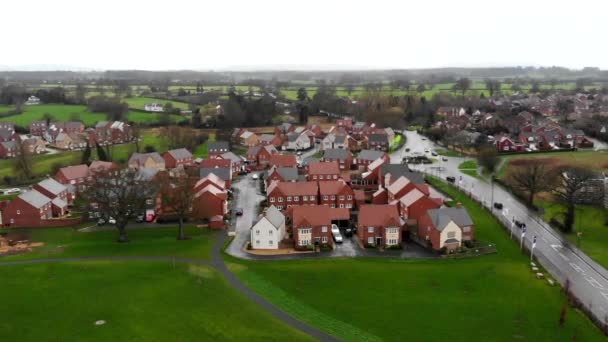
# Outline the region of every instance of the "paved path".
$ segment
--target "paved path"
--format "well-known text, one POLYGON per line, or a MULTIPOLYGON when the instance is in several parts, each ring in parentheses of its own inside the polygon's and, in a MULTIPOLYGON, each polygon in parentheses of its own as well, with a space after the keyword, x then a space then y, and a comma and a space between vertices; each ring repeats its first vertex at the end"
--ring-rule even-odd
POLYGON ((282 322, 311 336, 321 341, 341 341, 336 338, 306 324, 294 318, 248 288, 229 270, 222 257, 222 248, 225 243, 227 238, 227 234, 221 233, 215 242, 212 251, 212 261, 207 261, 189 258, 158 257, 150 256, 119 256, 97 257, 81 257, 36 259, 0 262, 0 267, 14 265, 41 264, 65 262, 104 261, 154 261, 197 264, 202 265, 209 265, 218 271, 223 275, 230 285, 282 322))
MULTIPOLYGON (((549 273, 563 285, 568 279, 572 293, 592 312, 596 318, 603 322, 608 315, 608 271, 576 247, 567 241, 562 235, 547 224, 534 212, 529 209, 507 190, 490 182, 466 175, 458 170, 458 165, 466 158, 448 157, 448 161, 439 164, 445 168, 442 172, 423 165, 410 165, 410 168, 437 176, 443 179, 447 176, 452 176, 456 178, 456 184, 461 190, 475 198, 485 206, 491 209, 494 216, 506 225, 511 231, 516 244, 520 244, 523 238, 523 246, 531 248, 533 237, 537 235, 537 243, 533 254, 549 273), (521 230, 511 223, 515 219, 527 224, 527 233, 522 237, 521 230), (491 208, 492 201, 503 203, 503 210, 495 210, 491 208)), ((407 138, 406 146, 413 151, 435 150, 441 148, 414 132, 406 132, 407 138)), ((399 151, 390 158, 398 159, 401 152, 399 151)))

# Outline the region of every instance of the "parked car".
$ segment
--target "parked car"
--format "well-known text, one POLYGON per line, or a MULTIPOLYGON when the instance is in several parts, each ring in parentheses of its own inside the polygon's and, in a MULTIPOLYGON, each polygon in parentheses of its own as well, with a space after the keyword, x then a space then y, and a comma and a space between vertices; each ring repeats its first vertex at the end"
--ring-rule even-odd
POLYGON ((345 233, 346 237, 350 237, 349 238, 353 236, 353 229, 349 227, 345 229, 345 233))
POLYGON ((343 239, 340 233, 339 232, 334 234, 333 233, 333 237, 336 243, 342 243, 343 241, 343 239))
POLYGON ((253 179, 255 180, 259 179, 259 175, 257 173, 253 173, 252 176, 253 179))
POLYGON ((301 151, 297 151, 296 155, 298 156, 302 156, 303 152, 301 151))
POLYGON ((331 229, 332 234, 340 234, 340 232, 339 228, 336 224, 332 224, 331 229))
POLYGON ((521 229, 522 228, 526 227, 525 223, 521 222, 517 220, 515 220, 515 226, 516 226, 521 229))
POLYGON ((503 208, 503 204, 498 202, 495 202, 494 204, 494 208, 500 210, 504 209, 503 208))
POLYGON ((448 160, 448 158, 444 157, 442 157, 442 161, 447 162, 448 160))
POLYGON ((135 220, 136 223, 140 223, 144 222, 145 218, 144 220, 144 215, 138 215, 135 220))
POLYGON ((236 208, 235 211, 235 215, 238 216, 242 216, 243 214, 243 209, 241 208, 236 208))
POLYGON ((238 175, 242 176, 247 174, 247 171, 243 170, 242 170, 238 172, 238 175))
POLYGON ((21 193, 21 189, 17 188, 13 188, 5 190, 5 194, 17 194, 21 193))
POLYGON ((438 154, 437 153, 433 151, 431 154, 433 156, 438 156, 438 154))
POLYGON ((116 224, 116 220, 110 216, 108 220, 106 220, 106 219, 102 217, 101 219, 100 217, 97 223, 98 225, 111 224, 116 224))
POLYGON ((447 176, 449 177, 446 177, 446 180, 450 183, 455 183, 455 179, 456 181, 455 177, 451 176, 447 176))
POLYGON ((410 148, 406 148, 405 151, 406 152, 410 152, 410 148))
POLYGON ((248 173, 252 172, 252 168, 250 167, 246 167, 245 169, 246 173, 248 173))

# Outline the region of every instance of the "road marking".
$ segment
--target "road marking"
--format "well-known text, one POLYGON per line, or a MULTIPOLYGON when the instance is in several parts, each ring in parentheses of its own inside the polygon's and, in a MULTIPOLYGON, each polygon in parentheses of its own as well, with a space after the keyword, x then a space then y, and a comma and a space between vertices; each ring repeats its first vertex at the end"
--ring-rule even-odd
POLYGON ((600 289, 604 289, 603 285, 601 285, 601 283, 594 278, 592 277, 585 277, 586 280, 594 287, 600 289))
POLYGON ((557 252, 558 247, 559 248, 562 248, 562 246, 558 244, 556 245, 553 244, 549 246, 552 248, 557 252))
POLYGON ((600 293, 608 302, 608 293, 604 292, 600 292, 600 293))
POLYGON ((558 253, 558 254, 563 260, 568 261, 570 260, 568 257, 561 253, 558 253))
POLYGON ((574 270, 580 273, 584 273, 584 270, 579 266, 578 265, 571 262, 570 265, 574 270))

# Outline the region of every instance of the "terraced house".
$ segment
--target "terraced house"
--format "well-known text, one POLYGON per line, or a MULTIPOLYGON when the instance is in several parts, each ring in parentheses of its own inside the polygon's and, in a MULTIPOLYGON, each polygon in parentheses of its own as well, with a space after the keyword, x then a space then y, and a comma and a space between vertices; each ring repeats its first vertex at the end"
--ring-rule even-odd
POLYGON ((354 208, 355 202, 353 190, 342 179, 337 181, 333 181, 319 182, 319 203, 333 208, 345 208, 350 209, 354 208))
POLYGON ((286 209, 293 206, 313 206, 318 204, 318 187, 317 182, 275 182, 270 183, 267 190, 268 204, 270 205, 274 205, 280 210, 286 209))
POLYGON ((348 209, 332 208, 325 206, 299 206, 292 209, 292 227, 295 244, 295 248, 299 250, 309 249, 315 246, 333 246, 334 244, 332 237, 331 228, 332 223, 338 224, 342 221, 350 219, 350 214, 348 209))

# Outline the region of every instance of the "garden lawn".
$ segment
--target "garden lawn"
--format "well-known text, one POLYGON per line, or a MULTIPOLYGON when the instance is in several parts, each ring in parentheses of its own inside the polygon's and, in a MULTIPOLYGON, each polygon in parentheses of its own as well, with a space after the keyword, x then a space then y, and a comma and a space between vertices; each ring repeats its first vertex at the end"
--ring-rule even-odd
MULTIPOLYGON (((574 231, 569 234, 564 234, 571 243, 577 246, 577 237, 576 232, 582 232, 580 243, 578 246, 588 256, 608 269, 608 210, 598 206, 578 205, 576 210, 575 217, 574 231)), ((560 214, 566 211, 562 205, 556 204, 546 201, 536 200, 535 205, 545 208, 544 219, 548 222, 555 216, 561 223, 564 219, 560 214)))
POLYGON ((436 149, 435 152, 440 155, 442 156, 449 157, 461 157, 464 156, 460 153, 456 151, 449 149, 436 149))
POLYGON ((371 259, 326 259, 271 262, 248 262, 225 257, 232 261, 230 266, 247 285, 289 313, 346 341, 400 341, 406 340, 443 341, 449 340, 506 341, 520 340, 541 341, 571 341, 576 334, 577 340, 592 341, 605 341, 603 335, 582 313, 568 308, 565 326, 560 328, 558 324, 561 307, 567 301, 559 288, 548 286, 546 281, 535 279, 529 267, 529 260, 518 249, 491 214, 473 202, 457 190, 436 179, 430 179, 433 185, 446 192, 456 202, 464 203, 475 223, 477 240, 496 244, 498 254, 468 259, 415 260, 371 259))
POLYGON ((211 249, 217 235, 215 232, 200 228, 186 227, 186 234, 191 240, 177 241, 177 226, 173 227, 161 227, 132 229, 126 228, 131 241, 127 243, 120 243, 116 242, 118 234, 116 229, 91 232, 81 232, 72 228, 48 228, 12 229, 8 232, 21 232, 27 235, 29 240, 33 242, 43 242, 44 246, 35 249, 31 253, 2 257, 0 261, 47 258, 119 256, 153 256, 187 258, 206 260, 211 260, 211 249))
POLYGON ((219 273, 208 266, 154 262, 74 262, 68 263, 1 266, 0 316, 0 330, 3 336, 13 341, 143 341, 312 341, 313 339, 285 325, 228 285, 219 273), (103 319, 106 324, 97 326, 93 323, 103 319))
MULTIPOLYGON (((63 153, 32 156, 33 167, 32 168, 35 178, 45 176, 51 172, 55 164, 63 166, 78 164, 80 163, 81 152, 63 152, 63 153)), ((12 177, 16 176, 13 169, 14 161, 11 159, 6 159, 4 160, 0 160, 0 182, 4 182, 3 178, 7 176, 12 177)))
POLYGON ((215 141, 216 139, 215 134, 210 134, 207 141, 206 141, 202 144, 196 147, 193 152, 194 157, 207 158, 208 154, 208 142, 211 141, 215 141))
POLYGON ((106 120, 106 114, 102 113, 94 113, 89 111, 85 106, 79 105, 51 104, 40 104, 42 105, 23 106, 23 113, 2 118, 0 120, 6 122, 12 122, 16 125, 27 128, 32 121, 37 121, 42 120, 43 116, 47 113, 51 115, 55 121, 69 121, 77 118, 82 121, 88 126, 94 125, 98 121, 106 120))
POLYGON ((476 178, 480 178, 477 170, 478 166, 477 161, 473 160, 469 160, 462 162, 459 166, 459 170, 463 173, 476 178))

